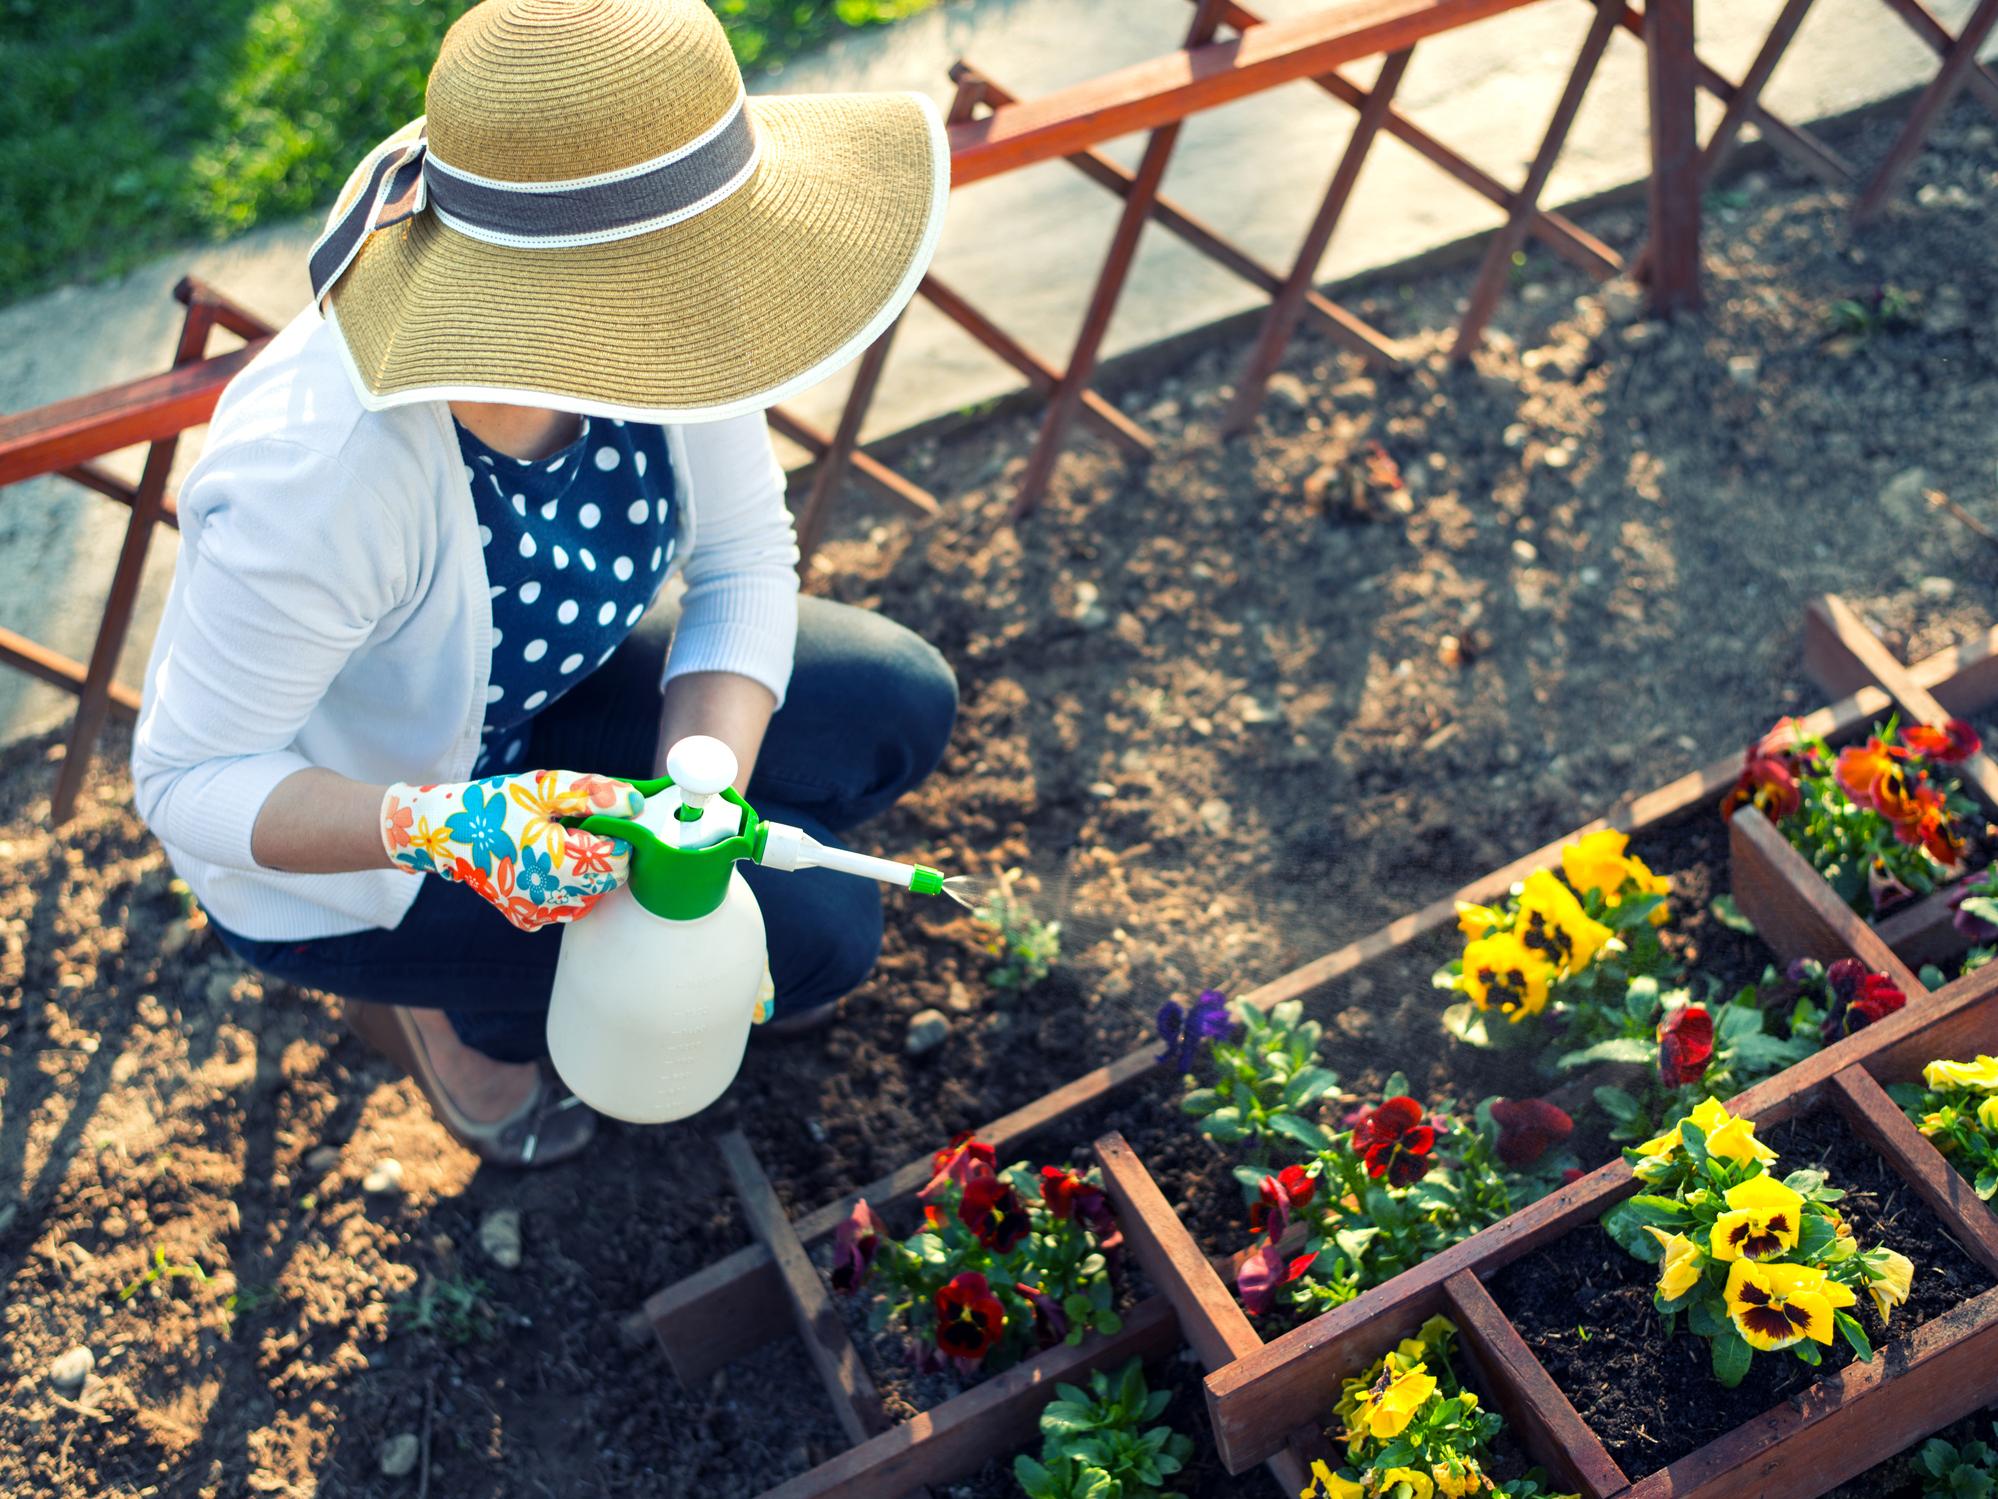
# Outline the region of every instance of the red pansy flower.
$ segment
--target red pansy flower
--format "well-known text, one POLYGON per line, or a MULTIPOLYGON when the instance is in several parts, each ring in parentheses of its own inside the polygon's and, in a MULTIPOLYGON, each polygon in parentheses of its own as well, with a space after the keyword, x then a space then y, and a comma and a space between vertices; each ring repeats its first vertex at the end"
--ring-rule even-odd
POLYGON ((1657 1028, 1656 1035, 1660 1048, 1658 1064, 1661 1083, 1669 1089, 1699 1082, 1713 1055, 1715 1034, 1713 1020, 1703 1005, 1685 1005, 1672 1012, 1657 1028))
POLYGON ((975 1272, 963 1272, 938 1290, 932 1302, 937 1317, 936 1344, 947 1355, 975 1364, 997 1343, 1005 1327, 1005 1308, 990 1291, 986 1277, 975 1272))
POLYGON ((950 1182, 964 1188, 974 1180, 996 1176, 996 1157, 993 1147, 977 1140, 967 1131, 954 1136, 948 1147, 933 1156, 933 1178, 917 1195, 920 1200, 927 1200, 950 1182))
POLYGON ((1880 1020, 1904 1007, 1907 998, 1902 990, 1885 974, 1869 973, 1862 981, 1857 995, 1850 1003, 1847 1014, 1847 1033, 1880 1020))
POLYGON ((1501 1161, 1510 1166, 1523 1167, 1539 1159, 1546 1150, 1568 1138, 1573 1128, 1573 1121, 1566 1112, 1544 1100, 1499 1100, 1494 1101, 1491 1111, 1493 1120, 1500 1128, 1496 1149, 1501 1161))
POLYGON ((1041 1169, 1041 1196, 1050 1213, 1058 1219, 1080 1221, 1100 1237, 1114 1231, 1115 1221, 1103 1189, 1068 1168, 1044 1165, 1041 1169))
POLYGON ((1041 1347, 1049 1347, 1060 1342, 1067 1336, 1069 1324, 1066 1315, 1055 1301, 1039 1288, 1025 1283, 1016 1283, 1014 1290, 1027 1301, 1033 1310, 1037 1341, 1041 1347))
POLYGON ((1967 759, 1981 748, 1981 740, 1974 727, 1960 719, 1952 718, 1940 726, 1916 724, 1904 730, 1901 737, 1907 748, 1917 755, 1943 763, 1958 763, 1967 759))
POLYGON ((1288 1212, 1286 1204, 1278 1203, 1269 1216, 1267 1238, 1246 1256, 1237 1270, 1236 1287, 1244 1308, 1251 1315, 1259 1315, 1271 1309, 1277 1289, 1303 1275, 1317 1257, 1316 1251, 1286 1260, 1280 1252, 1279 1244, 1288 1226, 1288 1212))
POLYGON ((1434 1146, 1436 1135, 1434 1127, 1422 1121, 1422 1106, 1414 1099, 1405 1095, 1392 1098, 1364 1115, 1352 1132, 1352 1149, 1363 1158, 1370 1177, 1387 1179, 1392 1186, 1405 1186, 1425 1175, 1432 1164, 1427 1158, 1434 1146))
POLYGON ((1318 1182, 1302 1165, 1285 1166, 1277 1175, 1264 1177, 1260 1185, 1259 1199, 1250 1209, 1250 1220, 1253 1231, 1262 1232, 1269 1213, 1280 1206, 1301 1206, 1311 1200, 1318 1182))
POLYGON ((1725 821, 1741 806, 1753 804, 1773 822, 1778 822, 1798 810, 1801 804, 1801 792, 1797 783, 1795 755, 1787 752, 1765 752, 1759 743, 1747 751, 1742 772, 1722 803, 1721 812, 1725 821))
POLYGON ((1031 1221, 1024 1203, 1014 1189, 993 1175, 974 1178, 966 1187, 958 1209, 959 1220, 974 1233, 983 1246, 1001 1254, 1010 1252, 1031 1229, 1031 1221))
POLYGON ((856 1202, 852 1212, 835 1228, 832 1269, 829 1277, 834 1290, 844 1294, 857 1290, 863 1282, 883 1236, 883 1228, 867 1203, 863 1200, 856 1202))

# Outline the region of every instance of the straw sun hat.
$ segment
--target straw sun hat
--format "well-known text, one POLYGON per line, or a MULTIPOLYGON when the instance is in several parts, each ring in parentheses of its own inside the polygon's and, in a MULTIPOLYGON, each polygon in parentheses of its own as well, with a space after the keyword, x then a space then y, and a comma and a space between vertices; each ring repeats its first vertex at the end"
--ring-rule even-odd
POLYGON ((660 422, 714 420, 767 406, 827 375, 872 343, 912 296, 937 242, 948 192, 949 150, 935 105, 917 93, 747 98, 723 29, 701 0, 483 0, 451 27, 427 84, 427 114, 390 137, 351 176, 310 262, 314 292, 335 324, 361 399, 372 408, 443 399, 489 400, 660 422))

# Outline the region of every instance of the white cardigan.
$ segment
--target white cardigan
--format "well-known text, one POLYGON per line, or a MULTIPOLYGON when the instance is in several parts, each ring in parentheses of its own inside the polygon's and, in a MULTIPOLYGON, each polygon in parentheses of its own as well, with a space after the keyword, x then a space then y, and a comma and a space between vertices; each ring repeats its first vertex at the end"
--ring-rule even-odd
MULTIPOLYGON (((421 883, 397 869, 297 875, 261 868, 251 855, 251 829, 269 793, 297 770, 316 765, 367 783, 465 780, 478 750, 492 650, 489 587, 470 489, 447 405, 437 401, 370 412, 361 405, 343 368, 335 328, 307 309, 224 392, 204 451, 179 494, 181 545, 172 588, 150 659, 131 760, 139 809, 206 910, 229 930, 260 940, 300 940, 399 924, 421 883)), ((684 563, 688 592, 664 677, 718 670, 752 677, 784 699, 796 632, 797 543, 762 415, 668 429, 679 515, 675 570, 684 563)), ((657 715, 657 701, 630 704, 632 713, 657 715)))

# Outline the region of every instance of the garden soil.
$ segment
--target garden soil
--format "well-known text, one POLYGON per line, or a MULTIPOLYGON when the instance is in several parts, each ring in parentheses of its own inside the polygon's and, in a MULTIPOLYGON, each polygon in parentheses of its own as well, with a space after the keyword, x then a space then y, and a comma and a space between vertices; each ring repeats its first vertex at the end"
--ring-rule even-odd
MULTIPOLYGON (((1157 1004, 1211 987, 1238 993, 1413 909, 1638 792, 1730 753, 1777 717, 1818 703, 1799 666, 1803 608, 1819 592, 1844 593, 1905 658, 1937 650, 1998 620, 1998 551, 1929 496, 1998 523, 1998 136, 1966 110, 1948 121, 1887 222, 1855 237, 1836 198, 1775 173, 1754 173, 1712 197, 1710 310, 1669 325, 1644 322, 1629 288, 1596 289, 1532 249, 1488 348, 1464 368, 1444 357, 1468 269, 1372 287, 1361 309, 1410 343, 1409 373, 1377 376, 1301 336, 1253 434, 1223 443, 1214 427, 1245 345, 1212 348, 1117 398, 1163 440, 1149 468, 1079 441, 1041 511, 1015 528, 1001 519, 1033 429, 1029 417, 999 418, 905 457, 944 509, 923 527, 855 515, 810 570, 810 590, 897 617, 932 638, 959 673, 963 711, 939 774, 860 837, 868 849, 969 872, 1024 868, 1070 936, 1056 975, 1019 997, 992 990, 980 932, 955 908, 893 897, 882 962, 823 1035, 755 1041, 739 1084, 704 1117, 666 1129, 609 1128, 585 1161, 533 1176, 485 1168, 433 1123, 414 1088, 342 1031, 332 999, 262 982, 219 947, 135 815, 115 738, 61 834, 45 826, 56 742, 19 744, 0 763, 0 1493, 42 1496, 748 1496, 835 1453, 841 1439, 795 1341, 779 1340, 691 1390, 678 1387, 658 1349, 617 1329, 645 1295, 746 1242, 709 1138, 745 1129, 790 1207, 803 1212, 1146 1040, 1157 1004), (502 1267, 481 1242, 496 1213, 519 1215, 521 1260, 502 1267), (933 1008, 949 1023, 941 1046, 910 1056, 910 1018, 933 1008), (94 1360, 83 1384, 56 1384, 51 1366, 78 1347, 94 1360)), ((1350 1096, 1403 1069, 1421 1093, 1470 1092, 1490 1079, 1436 1028, 1435 945, 1315 995, 1350 1096)), ((1148 1081, 1088 1123, 1166 1130, 1171 1099, 1148 1081)), ((1197 1497, 1268 1491, 1202 1462, 1187 1489, 1197 1497)), ((1588 226, 1635 251, 1641 218, 1613 207, 1588 226)), ((1884 125, 1839 142, 1861 162, 1886 149, 1884 125)), ((1189 1394, 1174 1409, 1206 1440, 1189 1394)))

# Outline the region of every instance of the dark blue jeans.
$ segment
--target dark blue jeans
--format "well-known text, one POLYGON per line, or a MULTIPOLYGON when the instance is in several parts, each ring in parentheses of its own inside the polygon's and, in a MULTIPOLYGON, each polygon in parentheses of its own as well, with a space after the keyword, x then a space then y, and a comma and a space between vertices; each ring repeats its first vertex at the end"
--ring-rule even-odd
MULTIPOLYGON (((956 711, 956 680, 938 652, 910 631, 875 614, 824 600, 801 598, 796 663, 785 702, 770 723, 746 794, 762 816, 797 825, 824 841, 882 811, 934 769, 946 746, 956 711)), ((470 890, 427 876, 417 899, 399 926, 301 942, 266 942, 221 932, 224 941, 249 964, 281 980, 364 1002, 445 1008, 462 1040, 503 1061, 539 1058, 562 928, 523 933, 470 890)), ((787 873, 740 865, 764 913, 778 1016, 824 1007, 863 980, 877 959, 882 930, 881 893, 873 882, 823 870, 787 873)), ((534 721, 529 765, 639 778, 652 776, 658 731, 660 679, 677 614, 663 607, 648 614, 609 661, 534 721)))

